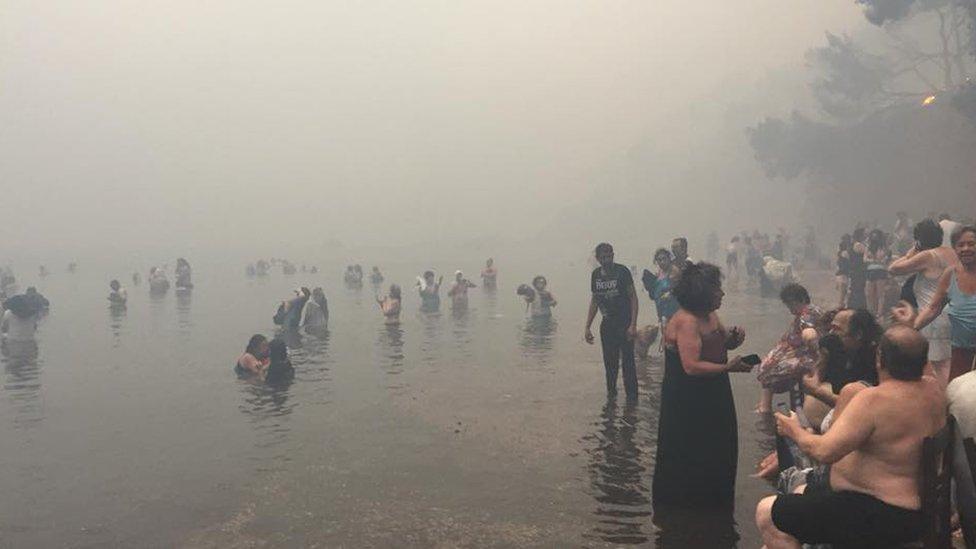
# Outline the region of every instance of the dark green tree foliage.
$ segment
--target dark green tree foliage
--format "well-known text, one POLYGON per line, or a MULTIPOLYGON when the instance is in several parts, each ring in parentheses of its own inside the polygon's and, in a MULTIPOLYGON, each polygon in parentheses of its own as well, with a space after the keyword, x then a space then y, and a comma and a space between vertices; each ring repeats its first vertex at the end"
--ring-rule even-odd
POLYGON ((893 71, 882 57, 868 53, 854 43, 850 36, 840 36, 827 32, 827 46, 810 50, 807 54, 807 63, 820 75, 811 82, 811 90, 825 114, 841 120, 848 120, 861 117, 886 100, 885 83, 893 77, 893 71))

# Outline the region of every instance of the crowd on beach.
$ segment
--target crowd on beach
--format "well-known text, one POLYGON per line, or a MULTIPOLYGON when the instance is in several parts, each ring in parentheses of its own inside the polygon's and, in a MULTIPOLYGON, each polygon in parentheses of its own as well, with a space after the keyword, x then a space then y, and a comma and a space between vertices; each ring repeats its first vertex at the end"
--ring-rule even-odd
MULTIPOLYGON (((645 357, 659 338, 664 364, 652 498, 655 508, 725 508, 733 505, 738 454, 738 426, 729 374, 756 372, 761 395, 755 411, 776 421, 777 450, 756 464, 756 478, 768 479, 777 492, 759 502, 755 518, 767 548, 825 544, 840 547, 890 547, 920 539, 924 531, 922 443, 939 433, 951 431, 955 477, 953 519, 971 543, 976 543, 976 494, 961 440, 976 435, 976 226, 933 214, 916 223, 900 211, 891 229, 863 223, 841 237, 834 255, 822 254, 811 228, 795 248, 784 229, 771 237, 758 231, 735 234, 723 251, 714 232, 706 237, 704 255, 710 262, 692 260, 684 236, 652 252, 653 267, 639 274, 641 287, 655 305, 655 323, 639 326, 638 269, 616 263, 612 244, 596 245, 582 339, 591 345, 600 340, 608 399, 616 399, 620 377, 627 401, 639 398, 636 358, 645 357), (777 345, 761 354, 732 354, 746 342, 746 328, 724 325, 719 315, 727 285, 779 297, 791 319, 777 345), (834 272, 834 295, 813 296, 798 275, 809 267, 834 272), (591 328, 599 312, 599 339, 591 328), (787 402, 774 411, 778 398, 787 402)), ((277 385, 295 376, 284 338, 254 334, 233 367, 240 377, 277 385)), ((50 304, 34 287, 18 295, 12 271, 0 270, 3 312, 0 328, 6 341, 32 339, 37 323, 50 304)), ((279 328, 323 335, 329 327, 329 306, 323 287, 301 287, 278 305, 272 320, 279 328)), ((343 275, 344 285, 355 290, 370 282, 384 324, 397 325, 402 311, 402 287, 388 284, 376 265, 366 274, 360 265, 348 265, 343 275)), ((550 319, 559 302, 540 274, 514 291, 531 319, 550 319)), ((414 283, 422 314, 440 311, 443 277, 428 269, 414 283)), ((469 291, 479 286, 456 270, 446 293, 452 312, 466 311, 469 291)), ((274 266, 291 275, 300 268, 285 259, 248 264, 247 276, 266 276, 274 266)), ((180 257, 174 271, 177 292, 193 289, 190 263, 180 257)), ((166 265, 149 270, 150 292, 164 292, 169 289, 166 265)), ((126 308, 128 293, 118 279, 112 279, 108 299, 111 308, 126 308)), ((498 270, 489 258, 480 273, 480 288, 493 291, 498 285, 498 270)), ((301 273, 317 274, 317 267, 301 265, 301 273)), ((139 286, 142 277, 136 272, 131 283, 139 286)))

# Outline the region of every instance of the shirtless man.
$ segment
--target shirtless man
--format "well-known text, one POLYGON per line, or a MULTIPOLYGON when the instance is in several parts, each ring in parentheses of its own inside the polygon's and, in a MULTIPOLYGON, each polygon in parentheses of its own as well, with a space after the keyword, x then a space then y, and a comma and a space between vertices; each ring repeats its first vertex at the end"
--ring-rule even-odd
POLYGON ((803 429, 795 416, 776 415, 779 434, 795 440, 802 450, 818 462, 830 465, 829 473, 820 485, 803 485, 793 494, 767 497, 757 505, 756 520, 767 549, 800 548, 802 543, 815 544, 822 543, 863 547, 893 547, 919 538, 922 531, 921 501, 919 492, 922 440, 939 430, 946 423, 946 397, 935 377, 923 374, 927 360, 928 343, 916 330, 903 326, 895 326, 886 331, 880 342, 876 366, 880 380, 878 386, 862 390, 853 398, 825 435, 815 435, 803 429))
POLYGON ((462 311, 467 309, 468 303, 468 289, 477 287, 462 275, 463 274, 459 269, 455 274, 455 281, 448 293, 452 300, 452 308, 457 311, 462 311))

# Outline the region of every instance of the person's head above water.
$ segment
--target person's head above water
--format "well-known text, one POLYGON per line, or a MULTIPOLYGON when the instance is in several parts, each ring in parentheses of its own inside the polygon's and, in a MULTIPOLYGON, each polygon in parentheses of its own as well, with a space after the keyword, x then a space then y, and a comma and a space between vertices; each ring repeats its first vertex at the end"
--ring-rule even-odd
POLYGON ((423 277, 427 282, 429 284, 433 282, 435 277, 435 273, 429 270, 424 272, 423 277))
POLYGON ((305 287, 301 287, 296 293, 300 296, 302 296, 307 298, 311 296, 311 291, 309 288, 305 287))
POLYGON ((895 325, 884 332, 878 345, 877 366, 879 374, 885 372, 894 379, 905 381, 916 381, 920 379, 928 360, 928 354, 929 342, 919 332, 907 326, 895 325))
POLYGON ((547 280, 543 275, 539 275, 534 277, 532 281, 532 285, 535 289, 540 291, 545 289, 547 286, 547 280))
POLYGON ((489 268, 493 266, 493 258, 488 258, 486 262, 486 267, 490 267, 489 268))
POLYGON ((671 246, 671 250, 675 260, 682 261, 688 258, 688 240, 684 237, 678 237, 673 239, 671 246))
POLYGON ((401 299, 401 289, 399 285, 395 284, 391 284, 389 291, 389 297, 395 299, 401 299))
POLYGON ((459 282, 463 280, 463 275, 462 271, 458 270, 455 273, 455 280, 459 282))
POLYGON ((272 365, 283 364, 288 362, 287 345, 283 339, 277 337, 272 339, 268 346, 269 352, 269 358, 272 365))
POLYGON ((595 249, 595 257, 601 266, 606 267, 612 264, 614 260, 614 248, 608 243, 604 242, 597 245, 595 249))
POLYGON ((721 285, 721 271, 714 265, 704 262, 686 264, 672 292, 682 308, 698 317, 706 317, 712 312, 720 308, 724 294, 721 285))
POLYGON ((245 350, 245 352, 257 358, 264 358, 268 352, 268 341, 266 337, 260 334, 256 334, 251 336, 245 350))
POLYGON ((121 287, 121 286, 118 280, 114 279, 110 281, 110 287, 112 290, 117 292, 121 287))
POLYGON ((967 268, 976 264, 976 227, 972 226, 963 226, 952 233, 951 238, 951 243, 961 263, 967 268))

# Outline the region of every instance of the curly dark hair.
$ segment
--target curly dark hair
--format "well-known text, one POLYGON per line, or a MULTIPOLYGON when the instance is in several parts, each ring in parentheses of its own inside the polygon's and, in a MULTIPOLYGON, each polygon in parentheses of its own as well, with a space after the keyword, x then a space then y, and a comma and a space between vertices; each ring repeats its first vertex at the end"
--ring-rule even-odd
POLYGON ((783 303, 796 303, 809 304, 811 300, 808 291, 802 285, 795 283, 791 283, 783 286, 780 292, 780 298, 783 303))
POLYGON ((918 242, 922 250, 934 249, 942 245, 944 233, 943 230, 933 219, 924 219, 915 226, 913 232, 914 239, 918 242))
POLYGON ((721 281, 722 277, 720 269, 715 265, 705 262, 700 262, 696 264, 690 263, 686 265, 672 291, 680 306, 687 311, 699 317, 706 316, 716 309, 716 292, 721 290, 721 281))

